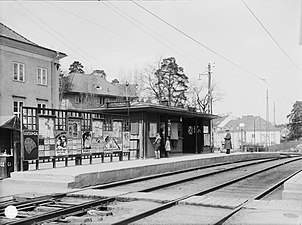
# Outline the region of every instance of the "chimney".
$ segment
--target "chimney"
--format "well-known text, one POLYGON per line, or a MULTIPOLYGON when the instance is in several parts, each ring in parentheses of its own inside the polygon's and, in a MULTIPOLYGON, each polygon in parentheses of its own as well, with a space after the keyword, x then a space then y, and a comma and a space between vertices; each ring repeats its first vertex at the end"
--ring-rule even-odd
POLYGON ((100 77, 105 79, 106 81, 106 76, 107 76, 105 72, 103 71, 105 70, 94 70, 91 74, 91 75, 95 75, 100 76, 100 77))

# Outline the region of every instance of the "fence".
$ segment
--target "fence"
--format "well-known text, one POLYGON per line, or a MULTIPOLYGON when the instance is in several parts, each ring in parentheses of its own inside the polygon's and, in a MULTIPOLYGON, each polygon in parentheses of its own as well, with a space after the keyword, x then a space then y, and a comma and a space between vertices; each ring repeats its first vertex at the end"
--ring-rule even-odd
POLYGON ((121 161, 125 155, 130 159, 130 134, 129 117, 124 115, 120 115, 96 113, 86 111, 68 110, 64 110, 45 108, 23 107, 21 117, 21 160, 30 163, 36 163, 36 169, 39 169, 39 163, 52 162, 54 168, 57 162, 64 161, 67 167, 70 160, 75 160, 76 165, 82 164, 82 159, 89 159, 91 164, 93 158, 100 158, 103 163, 105 157, 110 157, 111 162, 113 157, 118 157, 121 161))

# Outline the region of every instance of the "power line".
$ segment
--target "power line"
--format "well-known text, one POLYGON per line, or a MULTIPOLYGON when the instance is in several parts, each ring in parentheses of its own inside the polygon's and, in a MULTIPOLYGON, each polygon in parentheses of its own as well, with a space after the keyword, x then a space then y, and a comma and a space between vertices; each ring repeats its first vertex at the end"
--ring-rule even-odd
MULTIPOLYGON (((95 59, 79 47, 65 37, 60 33, 58 32, 50 26, 40 18, 39 18, 33 13, 31 11, 21 4, 20 4, 22 7, 24 9, 36 18, 51 30, 55 33, 61 37, 66 41, 86 55, 95 62, 91 64, 96 64, 93 66, 97 66, 98 67, 99 62, 95 61, 95 59)), ((79 53, 78 51, 66 45, 68 47, 72 50, 78 53, 79 53)), ((88 59, 89 58, 84 57, 84 59, 85 59, 91 62, 93 62, 88 59)), ((62 41, 61 43, 63 43, 65 45, 62 41)), ((112 70, 111 72, 113 72, 112 70)), ((83 58, 83 55, 82 56, 83 58)))
POLYGON ((103 30, 105 30, 116 35, 131 41, 136 43, 137 44, 144 46, 157 51, 158 50, 154 48, 145 44, 146 43, 141 42, 126 36, 116 31, 110 29, 99 24, 95 22, 85 18, 70 11, 57 5, 52 3, 52 5, 57 6, 55 7, 59 8, 64 11, 69 13, 78 18, 94 25, 103 30))
POLYGON ((277 41, 266 28, 263 24, 258 18, 255 14, 246 3, 244 0, 241 0, 245 6, 246 6, 250 13, 251 13, 261 26, 266 32, 279 48, 284 54, 287 58, 296 68, 296 69, 302 73, 302 71, 297 65, 289 56, 277 41))
MULTIPOLYGON (((161 40, 153 35, 149 32, 139 26, 126 17, 127 16, 134 20, 136 22, 145 28, 158 36, 169 43, 170 44, 174 45, 177 49, 178 48, 180 47, 178 46, 169 40, 166 39, 166 38, 150 28, 143 23, 139 21, 134 17, 130 15, 124 11, 119 8, 120 7, 115 6, 107 1, 107 3, 109 3, 112 7, 111 8, 110 6, 105 4, 105 1, 100 1, 103 3, 113 11, 132 24, 142 31, 156 40, 171 50, 177 53, 181 53, 175 49, 169 46, 161 40), (126 15, 126 16, 123 15, 112 8, 113 6, 115 8, 119 11, 126 15)), ((193 61, 184 56, 183 57, 197 66, 200 67, 200 64, 193 61)), ((183 52, 184 50, 180 48, 183 52)))
POLYGON ((150 14, 164 23, 180 33, 194 42, 211 52, 221 58, 230 63, 236 67, 244 71, 252 76, 257 78, 266 83, 267 83, 265 79, 257 75, 252 73, 241 66, 237 64, 225 57, 220 54, 212 49, 203 44, 199 41, 187 34, 175 26, 163 19, 158 16, 149 10, 139 4, 133 0, 130 0, 131 2, 139 7, 150 14))
MULTIPOLYGON (((48 31, 43 27, 27 16, 22 12, 21 12, 16 8, 14 6, 10 5, 12 7, 19 13, 30 21, 41 29, 47 33, 55 39, 61 43, 68 48, 77 53, 81 55, 81 54, 71 47, 65 43, 63 42, 58 38, 54 35, 48 31)), ((87 58, 82 55, 82 57, 89 61, 91 61, 87 59, 87 58)), ((22 6, 23 8, 27 10, 26 8, 22 6)))

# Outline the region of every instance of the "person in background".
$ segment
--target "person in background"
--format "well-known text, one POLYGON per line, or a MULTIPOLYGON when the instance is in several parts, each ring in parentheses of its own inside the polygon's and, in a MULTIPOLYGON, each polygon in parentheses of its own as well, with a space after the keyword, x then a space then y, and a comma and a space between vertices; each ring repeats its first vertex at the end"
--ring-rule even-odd
POLYGON ((156 136, 156 138, 154 142, 153 142, 155 154, 155 158, 158 159, 160 158, 160 150, 161 138, 159 133, 157 133, 156 136))
POLYGON ((166 157, 169 158, 169 154, 171 150, 170 138, 168 135, 165 145, 166 157))
POLYGON ((230 154, 230 149, 232 149, 231 136, 231 135, 228 129, 226 131, 227 133, 224 139, 225 139, 225 144, 224 146, 226 150, 226 154, 230 154))
POLYGON ((164 133, 164 129, 162 128, 160 128, 159 134, 161 139, 160 146, 160 155, 161 157, 165 157, 165 142, 164 133))

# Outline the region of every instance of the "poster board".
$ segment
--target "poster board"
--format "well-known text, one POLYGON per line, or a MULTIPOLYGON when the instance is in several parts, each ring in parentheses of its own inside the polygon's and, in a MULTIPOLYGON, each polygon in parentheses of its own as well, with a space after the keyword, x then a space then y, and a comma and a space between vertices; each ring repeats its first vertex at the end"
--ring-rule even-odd
POLYGON ((83 144, 82 149, 82 153, 85 154, 91 154, 92 144, 92 136, 91 131, 87 131, 83 133, 82 138, 83 138, 82 141, 83 144))
POLYGON ((118 121, 113 121, 113 130, 112 137, 117 138, 122 138, 122 122, 118 121))
POLYGON ((104 131, 103 142, 104 140, 104 150, 107 151, 116 151, 120 150, 120 146, 119 146, 118 142, 114 136, 113 138, 113 132, 111 131, 104 131))
POLYGON ((38 159, 38 131, 34 130, 25 130, 24 132, 23 130, 24 144, 24 160, 33 160, 38 159))
POLYGON ((41 138, 54 138, 54 118, 44 117, 39 117, 39 134, 41 138))
POLYGON ((63 132, 58 132, 58 133, 55 138, 56 139, 55 148, 55 156, 66 156, 67 154, 67 145, 68 141, 67 136, 67 132, 65 131, 61 131, 63 132))
POLYGON ((210 141, 210 136, 211 138, 210 134, 204 134, 204 146, 210 146, 211 142, 210 141))
POLYGON ((123 132, 122 145, 122 150, 125 151, 129 151, 130 149, 130 132, 126 131, 123 132))
POLYGON ((149 138, 155 138, 157 133, 157 123, 150 123, 149 128, 149 138))
POLYGON ((80 119, 68 119, 68 137, 71 138, 79 138, 80 140, 81 136, 81 123, 80 119))
POLYGON ((101 138, 103 137, 103 121, 98 120, 94 120, 93 122, 92 120, 92 137, 101 138))

